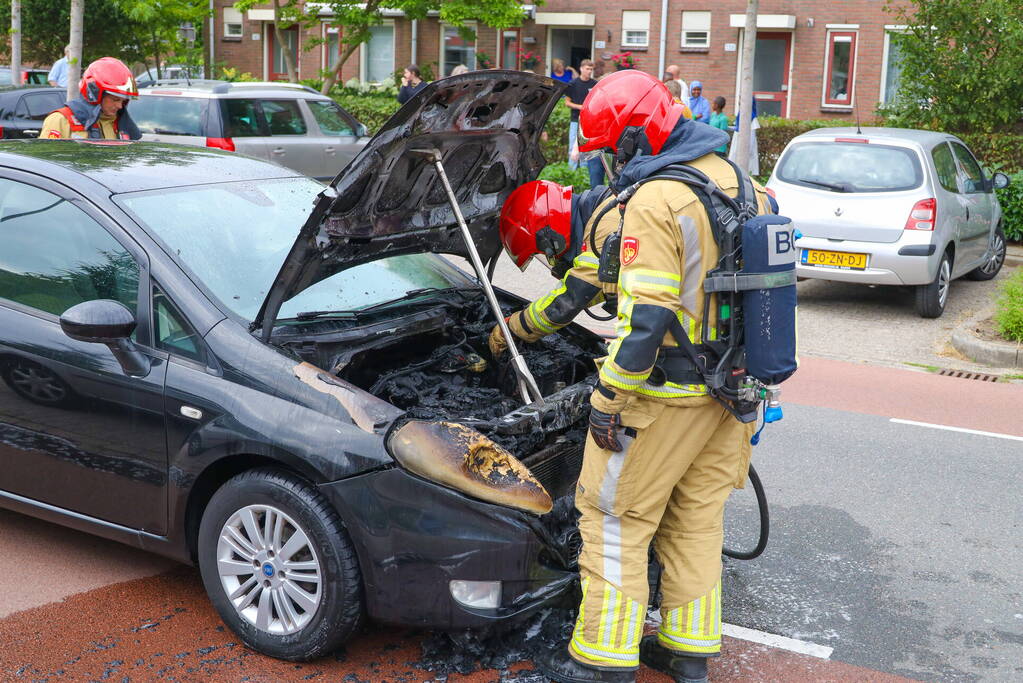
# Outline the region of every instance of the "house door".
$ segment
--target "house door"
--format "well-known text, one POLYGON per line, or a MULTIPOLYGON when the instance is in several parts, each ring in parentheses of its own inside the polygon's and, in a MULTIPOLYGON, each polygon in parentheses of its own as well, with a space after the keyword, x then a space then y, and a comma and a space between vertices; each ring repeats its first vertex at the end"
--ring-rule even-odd
POLYGON ((588 29, 550 28, 548 44, 548 63, 542 67, 534 69, 539 73, 546 75, 550 73, 551 63, 554 59, 561 59, 566 66, 570 66, 578 72, 580 62, 584 59, 592 59, 593 54, 593 30, 588 29))
MULTIPOLYGON (((269 80, 288 80, 287 69, 283 51, 278 43, 274 29, 272 24, 267 24, 268 44, 271 59, 269 73, 269 80)), ((299 68, 298 55, 298 30, 296 26, 288 29, 281 29, 284 44, 291 53, 293 63, 297 73, 299 68)))
POLYGON ((754 96, 756 100, 758 115, 786 116, 788 111, 789 77, 792 33, 783 32, 773 33, 768 32, 762 33, 758 32, 756 38, 753 84, 754 96))
POLYGON ((519 67, 519 60, 518 55, 520 47, 520 29, 503 30, 500 68, 505 69, 517 70, 519 67))

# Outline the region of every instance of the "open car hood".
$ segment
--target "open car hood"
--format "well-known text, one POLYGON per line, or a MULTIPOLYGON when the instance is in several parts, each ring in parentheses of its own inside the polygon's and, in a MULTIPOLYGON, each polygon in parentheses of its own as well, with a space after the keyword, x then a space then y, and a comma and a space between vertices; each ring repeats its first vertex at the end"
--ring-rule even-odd
POLYGON ((503 202, 517 186, 536 178, 545 163, 538 142, 547 118, 559 99, 565 84, 535 74, 487 69, 435 81, 405 104, 318 197, 253 324, 267 336, 283 303, 311 285, 349 267, 391 255, 424 252, 469 256, 444 187, 431 160, 415 150, 439 149, 447 175, 483 262, 497 256, 501 247, 497 222, 503 202))

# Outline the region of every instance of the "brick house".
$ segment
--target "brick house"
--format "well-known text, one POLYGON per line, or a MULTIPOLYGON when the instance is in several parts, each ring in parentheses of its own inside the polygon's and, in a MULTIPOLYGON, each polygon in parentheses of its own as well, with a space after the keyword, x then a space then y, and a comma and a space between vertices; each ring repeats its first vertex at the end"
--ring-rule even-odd
MULTIPOLYGON (((613 7, 587 0, 548 0, 543 6, 523 5, 525 17, 520 27, 502 31, 478 24, 475 41, 465 41, 456 30, 433 17, 414 22, 396 13, 374 30, 371 40, 357 51, 343 68, 343 80, 381 81, 408 63, 430 64, 435 75, 447 75, 459 62, 475 69, 477 54, 483 52, 500 68, 518 68, 519 48, 542 54, 548 66, 555 57, 575 66, 585 57, 594 57, 600 69, 611 71, 611 54, 629 50, 638 61, 638 68, 659 75, 668 64, 679 64, 686 81, 702 80, 706 97, 725 96, 732 112, 738 85, 746 0, 663 0, 625 0, 613 7)), ((759 113, 797 118, 870 119, 878 103, 890 99, 899 74, 891 36, 902 29, 885 11, 883 0, 761 0, 758 18, 757 53, 754 87, 759 113)), ((271 9, 253 9, 244 14, 233 9, 229 0, 216 0, 214 59, 267 79, 284 77, 280 51, 273 38, 271 9)), ((295 50, 299 29, 287 31, 286 39, 297 56, 301 78, 313 77, 336 61, 339 50, 338 34, 328 27, 326 23, 305 35, 318 35, 326 42, 310 51, 295 50)))

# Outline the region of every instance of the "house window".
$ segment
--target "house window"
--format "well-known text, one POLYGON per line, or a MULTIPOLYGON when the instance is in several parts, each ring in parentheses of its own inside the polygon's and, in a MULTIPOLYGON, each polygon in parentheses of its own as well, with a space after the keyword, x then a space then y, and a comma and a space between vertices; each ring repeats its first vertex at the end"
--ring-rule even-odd
POLYGON ((339 28, 325 25, 324 28, 325 32, 324 39, 324 65, 326 69, 333 70, 336 66, 340 58, 340 36, 341 36, 339 28))
POLYGON ((238 10, 231 7, 223 7, 224 35, 225 38, 241 38, 243 34, 242 13, 238 10))
POLYGON ((372 83, 381 83, 393 78, 394 68, 394 26, 392 22, 370 27, 370 38, 362 47, 362 81, 372 83))
MULTIPOLYGON (((443 25, 441 29, 441 64, 442 76, 449 76, 454 68, 461 64, 473 71, 476 67, 475 55, 476 51, 475 38, 471 39, 464 38, 456 27, 443 25)), ((466 28, 474 29, 475 27, 470 26, 466 28)))
POLYGON ((502 39, 501 61, 500 68, 505 69, 519 69, 518 53, 520 48, 520 33, 519 29, 503 30, 502 39))
POLYGON ((884 62, 882 72, 882 86, 881 99, 884 104, 890 104, 894 102, 898 93, 903 65, 903 52, 901 46, 902 31, 890 30, 885 32, 884 62))
POLYGON ((825 71, 823 104, 827 106, 852 107, 854 92, 854 74, 857 32, 834 31, 828 33, 825 71))
POLYGON ((682 11, 682 29, 681 48, 708 48, 711 23, 711 11, 682 11))
POLYGON ((649 35, 650 11, 622 11, 622 46, 627 47, 646 47, 649 43, 649 35))

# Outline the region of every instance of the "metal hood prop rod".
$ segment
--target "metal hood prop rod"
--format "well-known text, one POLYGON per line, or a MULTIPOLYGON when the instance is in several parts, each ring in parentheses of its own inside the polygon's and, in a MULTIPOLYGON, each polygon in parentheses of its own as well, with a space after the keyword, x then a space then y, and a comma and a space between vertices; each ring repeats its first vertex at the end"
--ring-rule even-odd
POLYGON ((532 374, 518 350, 513 337, 508 327, 490 281, 445 171, 440 151, 436 149, 412 150, 413 154, 423 155, 433 163, 444 188, 450 205, 455 215, 473 265, 500 328, 507 342, 511 364, 517 375, 520 395, 525 404, 535 403, 544 404, 544 399, 532 374))

